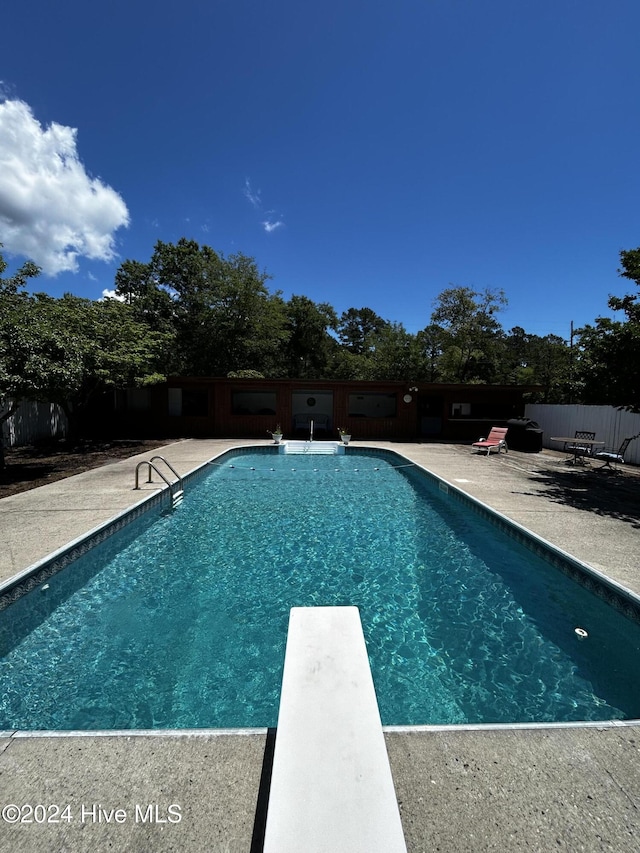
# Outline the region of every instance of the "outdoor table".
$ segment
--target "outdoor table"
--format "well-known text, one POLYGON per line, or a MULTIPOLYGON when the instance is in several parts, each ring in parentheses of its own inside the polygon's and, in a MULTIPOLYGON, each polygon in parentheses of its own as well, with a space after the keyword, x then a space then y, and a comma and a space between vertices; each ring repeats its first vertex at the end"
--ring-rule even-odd
POLYGON ((580 447, 587 447, 604 446, 605 442, 601 440, 577 438, 573 437, 550 437, 550 441, 568 443, 574 445, 573 452, 573 460, 569 460, 575 465, 580 464, 584 464, 584 455, 580 455, 580 447), (582 461, 578 462, 580 458, 582 461))

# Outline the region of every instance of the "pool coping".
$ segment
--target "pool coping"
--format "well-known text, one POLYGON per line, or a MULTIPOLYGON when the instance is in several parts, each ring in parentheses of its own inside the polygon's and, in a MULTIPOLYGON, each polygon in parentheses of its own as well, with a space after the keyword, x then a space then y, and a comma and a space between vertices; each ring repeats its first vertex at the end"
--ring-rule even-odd
MULTIPOLYGON (((93 737, 110 738, 151 738, 155 737, 190 738, 266 736, 272 729, 267 727, 249 728, 156 729, 73 730, 0 730, 0 738, 15 739, 50 738, 88 738, 93 737)), ((437 724, 427 725, 382 725, 382 732, 392 734, 450 732, 517 731, 573 729, 602 729, 640 727, 640 719, 625 720, 548 722, 490 723, 437 724)))

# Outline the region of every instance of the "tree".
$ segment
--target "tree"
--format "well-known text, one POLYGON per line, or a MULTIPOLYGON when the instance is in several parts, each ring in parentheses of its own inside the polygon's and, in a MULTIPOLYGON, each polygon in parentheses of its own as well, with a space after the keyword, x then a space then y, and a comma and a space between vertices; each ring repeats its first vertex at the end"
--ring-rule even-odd
POLYGON ((417 333, 416 340, 421 356, 424 367, 424 373, 421 377, 432 383, 440 381, 442 377, 442 357, 448 341, 448 336, 442 327, 435 324, 430 324, 422 330, 417 333))
POLYGON ((611 405, 640 411, 640 372, 637 367, 640 362, 640 324, 632 321, 624 323, 605 317, 598 317, 593 325, 589 324, 578 330, 578 350, 576 362, 576 394, 583 403, 595 405, 611 405))
MULTIPOLYGON (((21 309, 27 297, 20 292, 30 278, 37 277, 41 271, 39 267, 31 261, 26 261, 12 277, 0 278, 0 469, 4 468, 5 460, 4 451, 3 425, 18 409, 22 400, 29 396, 31 388, 28 382, 21 376, 20 371, 13 359, 15 325, 21 309)), ((8 265, 0 251, 0 275, 6 271, 8 265)))
POLYGON ((125 301, 131 308, 135 319, 148 325, 151 329, 165 333, 173 333, 174 305, 170 294, 167 290, 160 286, 153 272, 151 265, 131 260, 125 260, 116 273, 115 280, 115 290, 117 295, 125 301))
POLYGON ((351 352, 345 347, 341 345, 336 347, 332 360, 330 374, 333 379, 343 380, 360 381, 368 379, 371 371, 370 355, 357 355, 351 352))
POLYGON ((558 336, 552 334, 542 337, 528 333, 521 327, 514 327, 503 339, 504 352, 500 363, 499 380, 507 384, 534 384, 544 386, 539 401, 547 403, 560 403, 565 401, 569 391, 570 369, 570 351, 565 341, 558 336))
POLYGON ((423 375, 425 370, 424 362, 417 337, 408 332, 401 323, 387 323, 375 336, 373 349, 367 361, 368 376, 363 377, 372 380, 415 381, 423 375))
POLYGON ((507 303, 504 292, 487 289, 481 292, 465 287, 453 287, 445 290, 437 297, 431 319, 432 325, 438 326, 442 332, 441 376, 443 380, 453 382, 492 381, 499 358, 499 343, 503 328, 494 317, 507 303))
POLYGON ((0 314, 0 393, 17 401, 34 400, 59 404, 69 419, 69 439, 76 439, 82 413, 91 396, 99 389, 131 387, 160 381, 165 376, 159 371, 168 337, 135 320, 130 307, 116 300, 95 301, 67 295, 59 299, 40 293, 32 296, 17 294, 3 304, 0 314))
MULTIPOLYGON (((41 268, 31 261, 26 261, 16 272, 13 276, 6 278, 0 278, 0 298, 15 295, 24 287, 29 279, 37 276, 41 273, 41 268)), ((0 276, 7 269, 8 265, 0 251, 0 276)), ((0 250, 2 249, 2 243, 0 243, 0 250)))
POLYGON ((59 403, 70 418, 83 409, 96 391, 111 388, 139 387, 159 382, 166 378, 162 368, 170 335, 154 331, 136 319, 130 307, 117 300, 94 301, 66 294, 62 299, 53 299, 40 294, 35 297, 42 304, 44 319, 49 323, 48 332, 54 331, 58 353, 64 365, 64 371, 59 378, 53 375, 49 391, 49 399, 59 403))
POLYGON ((337 343, 329 332, 336 330, 338 322, 335 310, 327 303, 314 303, 309 297, 293 295, 286 305, 287 327, 288 337, 285 349, 285 359, 287 375, 293 378, 307 378, 312 379, 327 378, 331 372, 331 365, 337 349, 337 343))
POLYGON ((341 315, 337 325, 338 340, 347 351, 355 355, 366 355, 373 349, 375 336, 388 326, 388 322, 384 320, 371 309, 365 307, 360 309, 350 308, 341 315))
POLYGON ((267 274, 259 272, 253 259, 239 253, 226 258, 208 246, 181 237, 176 244, 157 242, 150 262, 125 261, 116 274, 116 291, 137 311, 136 316, 157 330, 172 329, 175 335, 174 355, 170 365, 171 370, 189 375, 225 375, 233 371, 256 370, 266 375, 273 375, 281 371, 282 347, 287 338, 284 305, 280 293, 271 294, 266 287, 267 274))
MULTIPOLYGON (((640 323, 640 294, 628 294, 620 298, 615 296, 611 296, 608 303, 610 308, 614 310, 623 310, 627 316, 628 321, 635 323, 640 323)), ((622 266, 622 270, 618 270, 619 275, 635 282, 635 284, 640 288, 640 247, 633 250, 624 250, 620 252, 620 257, 622 266)))
MULTIPOLYGON (((611 309, 624 312, 627 320, 621 321, 603 317, 596 318, 595 325, 588 325, 578 331, 578 353, 576 371, 582 401, 589 404, 608 404, 640 411, 640 372, 637 367, 640 362, 640 294, 628 294, 622 297, 609 296, 608 304, 611 309)), ((623 250, 620 254, 622 269, 618 271, 620 276, 632 280, 640 287, 640 248, 632 250, 623 250)))

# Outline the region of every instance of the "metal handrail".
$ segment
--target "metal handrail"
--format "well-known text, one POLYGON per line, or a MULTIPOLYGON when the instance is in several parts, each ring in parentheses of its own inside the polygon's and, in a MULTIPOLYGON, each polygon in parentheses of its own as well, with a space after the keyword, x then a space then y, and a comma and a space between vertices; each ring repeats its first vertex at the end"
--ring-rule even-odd
POLYGON ((138 490, 140 488, 139 483, 139 471, 142 465, 149 465, 149 476, 147 482, 152 482, 151 475, 151 469, 155 470, 158 475, 162 478, 167 485, 171 488, 172 484, 166 477, 153 463, 148 460, 143 460, 137 464, 135 471, 135 483, 134 490, 138 490))
POLYGON ((147 464, 149 468, 148 478, 147 482, 152 483, 152 470, 156 472, 167 485, 171 494, 172 502, 174 499, 174 486, 179 485, 180 487, 180 491, 183 491, 182 478, 178 475, 178 481, 173 483, 165 476, 151 460, 142 460, 137 464, 135 472, 135 485, 134 490, 138 490, 140 488, 139 483, 139 475, 140 467, 147 464))
MULTIPOLYGON (((183 479, 175 469, 168 461, 166 458, 160 455, 155 455, 150 459, 150 463, 154 463, 156 460, 160 460, 167 466, 177 479, 179 483, 181 490, 184 492, 183 479)), ((148 482, 151 482, 151 472, 149 472, 149 478, 148 482)), ((154 470, 158 470, 156 466, 154 466, 154 470)))

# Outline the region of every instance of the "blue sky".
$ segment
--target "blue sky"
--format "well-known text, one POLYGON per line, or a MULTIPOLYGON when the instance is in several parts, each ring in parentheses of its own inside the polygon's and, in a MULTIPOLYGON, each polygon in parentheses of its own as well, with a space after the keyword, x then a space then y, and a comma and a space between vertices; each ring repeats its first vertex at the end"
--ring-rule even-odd
POLYGON ((296 0, 126 1, 94 6, 78 0, 23 0, 4 11, 0 77, 0 239, 12 269, 28 255, 46 269, 33 289, 100 298, 123 259, 149 260, 156 240, 174 242, 184 235, 227 255, 240 250, 272 276, 269 287, 331 303, 338 311, 365 306, 415 332, 428 324, 435 296, 450 285, 504 289, 510 305, 500 318, 506 330, 518 324, 531 333, 569 336, 569 329, 608 314, 607 295, 631 292, 634 284, 618 277, 619 251, 640 246, 640 79, 637 52, 640 12, 638 0, 398 0, 336 0, 318 5, 296 0))

